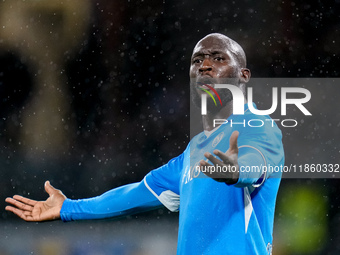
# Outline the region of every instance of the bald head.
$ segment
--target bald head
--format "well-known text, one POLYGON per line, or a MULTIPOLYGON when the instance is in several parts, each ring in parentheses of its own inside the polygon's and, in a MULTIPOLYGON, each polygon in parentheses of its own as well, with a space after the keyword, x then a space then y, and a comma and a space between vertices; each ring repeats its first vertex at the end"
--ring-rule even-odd
MULTIPOLYGON (((241 46, 233 40, 226 36, 218 33, 214 33, 206 36, 197 43, 193 51, 189 73, 190 77, 191 92, 192 98, 196 105, 199 106, 201 101, 202 90, 200 86, 203 84, 209 84, 214 87, 217 84, 230 84, 239 87, 245 95, 246 84, 249 80, 251 75, 250 70, 246 68, 246 56, 241 46)), ((223 106, 219 107, 211 106, 209 111, 218 112, 234 98, 229 90, 217 88, 215 89, 220 96, 223 106)), ((214 104, 211 99, 208 103, 214 104)))
POLYGON ((215 45, 221 49, 219 50, 228 51, 234 56, 238 63, 240 68, 245 68, 246 66, 246 56, 244 51, 240 45, 235 41, 228 37, 222 34, 218 33, 211 33, 206 36, 199 41, 196 45, 193 52, 197 51, 204 41, 209 41, 211 45, 212 44, 215 45))

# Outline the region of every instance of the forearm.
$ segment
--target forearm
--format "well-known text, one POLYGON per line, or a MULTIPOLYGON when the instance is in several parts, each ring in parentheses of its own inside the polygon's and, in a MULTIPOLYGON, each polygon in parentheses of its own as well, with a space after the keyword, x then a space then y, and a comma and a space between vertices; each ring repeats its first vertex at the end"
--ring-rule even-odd
POLYGON ((142 182, 130 184, 113 189, 97 197, 87 199, 73 200, 68 199, 64 201, 60 214, 62 220, 65 221, 79 220, 94 219, 100 219, 127 215, 152 209, 162 205, 158 200, 145 186, 144 181, 140 181, 142 182))

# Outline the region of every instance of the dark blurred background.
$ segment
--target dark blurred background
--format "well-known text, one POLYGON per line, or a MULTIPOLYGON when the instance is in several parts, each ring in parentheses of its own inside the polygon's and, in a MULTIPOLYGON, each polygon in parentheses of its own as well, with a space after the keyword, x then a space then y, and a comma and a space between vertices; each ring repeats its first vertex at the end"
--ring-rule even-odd
MULTIPOLYGON (((193 47, 199 39, 212 32, 221 32, 239 42, 245 50, 253 77, 261 78, 298 77, 321 78, 339 78, 340 24, 339 15, 340 1, 228 1, 125 1, 121 0, 73 1, 40 1, 2 0, 0 4, 0 174, 1 237, 0 254, 20 254, 19 249, 5 247, 6 241, 22 238, 15 230, 19 226, 28 235, 35 235, 39 230, 53 237, 53 227, 66 230, 84 225, 68 225, 58 228, 61 223, 50 223, 51 229, 42 224, 23 224, 12 214, 5 212, 5 197, 19 194, 40 200, 47 198, 42 185, 48 180, 70 198, 80 198, 96 196, 114 187, 141 180, 145 174, 181 153, 189 142, 190 128, 189 64, 193 47)), ((340 254, 339 179, 284 179, 279 193, 274 234, 274 254, 340 254)), ((126 224, 132 228, 135 220, 137 226, 156 219, 167 221, 173 230, 161 229, 158 235, 163 236, 170 232, 176 234, 178 215, 164 209, 107 223, 112 225, 126 224)), ((318 146, 323 151, 323 145, 308 137, 299 145, 300 132, 283 132, 285 144, 297 145, 286 147, 289 162, 298 153, 302 162, 308 158, 307 151, 299 149, 318 146)), ((321 138, 332 143, 332 155, 339 154, 338 125, 329 125, 327 118, 318 119, 318 125, 330 130, 321 138)), ((101 250, 102 254, 156 254, 137 243, 133 250, 129 245, 133 240, 123 243, 131 249, 117 251, 101 250)), ((47 247, 62 246, 66 243, 47 240, 51 243, 26 246, 27 254, 46 254, 47 247)), ((73 247, 53 254, 78 254, 73 247)), ((330 95, 334 100, 340 93, 340 88, 330 95)), ((175 254, 176 236, 173 249, 169 254, 175 254)), ((107 230, 99 228, 104 237, 107 230)), ((147 231, 153 231, 151 222, 147 231)), ((88 251, 79 254, 96 254, 88 251)), ((92 225, 86 229, 92 233, 92 225)), ((318 132, 314 124, 312 131, 318 132)), ((164 251, 166 245, 158 247, 164 251)))

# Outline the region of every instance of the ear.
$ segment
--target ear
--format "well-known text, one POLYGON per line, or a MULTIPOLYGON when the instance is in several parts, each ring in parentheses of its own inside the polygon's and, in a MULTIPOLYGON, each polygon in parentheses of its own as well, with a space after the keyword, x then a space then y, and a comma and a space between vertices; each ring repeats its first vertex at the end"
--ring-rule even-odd
POLYGON ((251 74, 250 70, 246 68, 242 68, 241 71, 241 77, 240 77, 242 82, 245 83, 247 83, 249 80, 251 76, 251 74))

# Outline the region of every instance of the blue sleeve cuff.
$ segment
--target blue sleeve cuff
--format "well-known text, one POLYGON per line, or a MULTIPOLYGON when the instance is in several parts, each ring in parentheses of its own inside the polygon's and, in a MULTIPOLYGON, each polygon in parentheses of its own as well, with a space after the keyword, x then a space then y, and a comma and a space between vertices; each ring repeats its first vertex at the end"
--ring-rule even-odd
POLYGON ((233 186, 243 188, 243 187, 252 186, 257 187, 261 185, 264 181, 266 177, 266 172, 263 171, 266 165, 266 161, 264 155, 260 151, 253 147, 243 147, 243 152, 238 160, 239 168, 239 177, 237 183, 233 186))
POLYGON ((69 199, 66 199, 63 204, 60 212, 60 216, 62 221, 65 222, 72 221, 70 214, 66 212, 70 211, 71 203, 72 205, 73 200, 69 199))

